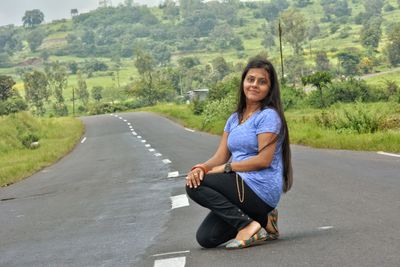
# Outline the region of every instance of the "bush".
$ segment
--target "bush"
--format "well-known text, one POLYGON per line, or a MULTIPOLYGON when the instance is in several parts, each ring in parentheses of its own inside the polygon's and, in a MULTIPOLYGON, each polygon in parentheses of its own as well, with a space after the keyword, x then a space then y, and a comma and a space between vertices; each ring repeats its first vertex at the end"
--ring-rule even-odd
POLYGON ((5 101, 0 101, 0 115, 6 115, 19 112, 19 111, 23 111, 28 109, 28 106, 26 102, 20 97, 15 96, 10 98, 5 101))
POLYGON ((102 114, 118 112, 124 111, 128 109, 123 104, 119 103, 113 103, 115 104, 109 103, 96 103, 90 107, 89 110, 89 114, 92 115, 102 114))
POLYGON ((54 105, 53 103, 53 108, 56 116, 68 116, 68 110, 67 106, 63 103, 55 103, 54 105))
POLYGON ((357 100, 365 102, 371 100, 371 90, 365 81, 352 78, 350 78, 347 80, 330 84, 327 86, 325 91, 327 92, 325 100, 327 105, 331 105, 337 102, 353 102, 357 100))
POLYGON ((202 126, 203 129, 208 125, 213 122, 219 119, 221 119, 226 120, 229 116, 229 115, 233 113, 236 107, 236 98, 235 94, 229 94, 228 96, 222 99, 213 101, 207 102, 203 112, 204 116, 204 118, 202 126))
POLYGON ((301 89, 298 89, 294 87, 286 86, 282 86, 281 89, 281 97, 283 104, 284 109, 287 110, 289 109, 298 107, 303 103, 306 96, 305 92, 301 89))
POLYGON ((38 142, 39 139, 38 136, 32 133, 26 133, 21 136, 20 139, 23 145, 27 148, 34 148, 30 145, 34 142, 38 142))
POLYGON ((197 115, 201 115, 203 113, 206 103, 206 101, 202 101, 197 99, 194 99, 191 108, 193 112, 193 114, 197 115))
POLYGON ((315 116, 315 122, 320 126, 327 128, 331 128, 335 129, 338 133, 353 133, 355 132, 359 134, 366 133, 373 133, 377 131, 383 119, 383 115, 368 108, 368 106, 364 105, 359 102, 355 103, 357 104, 341 109, 334 109, 330 111, 323 111, 318 115, 315 116))

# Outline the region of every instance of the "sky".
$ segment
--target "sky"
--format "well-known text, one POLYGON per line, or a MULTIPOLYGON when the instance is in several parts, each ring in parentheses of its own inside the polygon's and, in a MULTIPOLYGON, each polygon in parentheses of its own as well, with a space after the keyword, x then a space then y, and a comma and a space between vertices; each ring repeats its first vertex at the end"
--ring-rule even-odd
MULTIPOLYGON (((70 10, 76 8, 77 8, 80 14, 97 8, 98 6, 99 0, 0 0, 0 26, 11 24, 18 25, 22 25, 22 18, 26 10, 39 9, 44 13, 45 18, 45 22, 50 22, 55 19, 70 18, 70 10)), ((150 6, 159 4, 162 0, 134 0, 135 3, 143 5, 144 4, 150 6)), ((124 3, 124 0, 111 0, 113 6, 124 3)))

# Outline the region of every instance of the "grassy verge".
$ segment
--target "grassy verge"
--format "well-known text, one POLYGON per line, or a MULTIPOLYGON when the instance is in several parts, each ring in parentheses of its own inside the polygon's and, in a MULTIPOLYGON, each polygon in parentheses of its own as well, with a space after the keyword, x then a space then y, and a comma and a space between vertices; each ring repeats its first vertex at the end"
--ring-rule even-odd
MULTIPOLYGON (((350 150, 375 151, 400 152, 400 129, 395 127, 386 130, 373 133, 364 133, 360 134, 352 132, 339 132, 335 130, 318 126, 314 119, 315 116, 321 113, 321 110, 313 109, 304 109, 300 110, 292 110, 285 113, 287 119, 290 132, 291 143, 320 148, 345 149, 350 150)), ((226 120, 218 120, 203 128, 203 116, 193 115, 189 105, 161 104, 156 106, 139 109, 141 111, 148 111, 157 113, 173 119, 186 127, 204 131, 215 134, 221 134, 226 120)), ((368 104, 368 108, 379 110, 385 103, 378 104, 368 104)), ((400 121, 400 117, 394 113, 395 119, 400 121)), ((342 108, 350 105, 343 105, 338 108, 342 108)))
POLYGON ((77 119, 68 117, 62 118, 41 118, 33 117, 28 113, 20 113, 15 115, 0 117, 0 186, 3 186, 14 183, 53 163, 62 157, 73 148, 80 138, 83 132, 83 124, 77 119), (31 149, 27 148, 21 143, 28 134, 32 134, 38 137, 40 145, 38 149, 31 149))

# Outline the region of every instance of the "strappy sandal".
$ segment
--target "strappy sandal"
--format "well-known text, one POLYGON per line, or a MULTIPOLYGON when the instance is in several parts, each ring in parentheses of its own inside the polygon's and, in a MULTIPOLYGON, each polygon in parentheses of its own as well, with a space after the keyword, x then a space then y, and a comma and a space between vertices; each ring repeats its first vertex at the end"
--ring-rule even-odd
POLYGON ((236 249, 240 249, 248 247, 256 244, 262 241, 264 241, 266 240, 268 235, 265 229, 261 228, 260 230, 249 239, 245 240, 240 240, 234 239, 228 243, 225 247, 230 250, 236 249))
POLYGON ((267 235, 266 240, 275 240, 279 238, 278 218, 278 211, 277 209, 273 209, 268 215, 268 222, 270 222, 273 229, 272 231, 266 227, 266 229, 267 235))

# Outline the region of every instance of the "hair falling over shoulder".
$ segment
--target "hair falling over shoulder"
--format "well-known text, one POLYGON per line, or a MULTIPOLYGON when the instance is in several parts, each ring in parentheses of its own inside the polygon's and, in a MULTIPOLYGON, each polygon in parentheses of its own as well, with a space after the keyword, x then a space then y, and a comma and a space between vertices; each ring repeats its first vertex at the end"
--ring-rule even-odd
POLYGON ((243 83, 249 70, 255 68, 263 68, 268 72, 271 84, 270 90, 265 98, 261 102, 261 109, 268 108, 273 108, 279 115, 282 121, 281 135, 283 133, 282 153, 283 159, 283 168, 284 166, 283 175, 284 180, 283 189, 284 193, 288 192, 291 188, 293 183, 293 172, 291 160, 291 153, 289 136, 289 132, 284 114, 280 93, 280 87, 277 74, 275 69, 271 62, 264 58, 257 57, 250 60, 242 73, 238 103, 237 109, 236 111, 240 118, 243 114, 246 106, 246 99, 243 88, 243 83))

